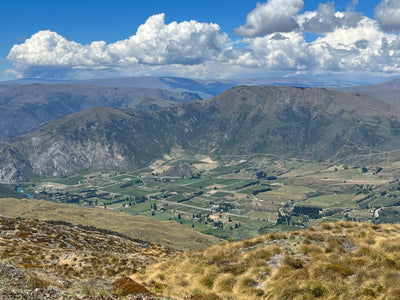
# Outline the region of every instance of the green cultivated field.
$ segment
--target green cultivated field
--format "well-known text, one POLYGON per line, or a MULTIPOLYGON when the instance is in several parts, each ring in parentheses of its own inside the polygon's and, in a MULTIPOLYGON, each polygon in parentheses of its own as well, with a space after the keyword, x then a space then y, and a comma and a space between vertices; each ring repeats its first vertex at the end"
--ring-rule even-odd
POLYGON ((327 195, 316 197, 310 198, 302 203, 302 204, 306 205, 324 207, 344 207, 353 206, 354 202, 351 201, 352 199, 355 195, 353 194, 337 194, 335 195, 327 195))
POLYGON ((66 185, 76 185, 80 183, 82 181, 86 179, 85 177, 81 176, 73 176, 75 177, 59 178, 53 178, 45 180, 48 181, 55 183, 66 185))
POLYGON ((50 183, 42 182, 39 187, 31 188, 28 184, 22 188, 28 192, 46 189, 46 196, 56 201, 102 207, 119 212, 147 216, 155 220, 171 220, 177 222, 190 229, 224 238, 242 239, 258 235, 262 232, 273 232, 303 227, 321 222, 352 219, 365 221, 372 218, 370 210, 377 207, 385 207, 400 206, 400 184, 397 179, 397 168, 383 164, 377 175, 377 166, 353 164, 336 164, 263 156, 240 156, 240 158, 225 159, 211 165, 206 162, 186 157, 170 159, 157 165, 165 168, 186 165, 188 169, 195 170, 194 164, 202 165, 195 178, 170 175, 166 178, 149 168, 124 173, 94 174, 46 180, 50 183), (60 186, 55 190, 53 182, 69 187, 64 189, 60 186), (299 215, 293 210, 296 206, 303 209, 299 215))

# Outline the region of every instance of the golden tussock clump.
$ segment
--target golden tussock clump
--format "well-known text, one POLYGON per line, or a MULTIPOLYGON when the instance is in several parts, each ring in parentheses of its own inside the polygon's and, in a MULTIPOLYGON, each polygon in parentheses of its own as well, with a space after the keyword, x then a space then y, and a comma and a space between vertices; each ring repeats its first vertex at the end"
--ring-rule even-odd
POLYGON ((337 223, 324 223, 319 226, 291 233, 269 234, 245 241, 224 243, 202 251, 184 253, 162 263, 149 266, 144 270, 133 277, 154 292, 154 286, 163 286, 161 294, 178 299, 189 299, 194 295, 215 295, 225 299, 400 299, 400 225, 375 225, 368 223, 339 222, 337 223))

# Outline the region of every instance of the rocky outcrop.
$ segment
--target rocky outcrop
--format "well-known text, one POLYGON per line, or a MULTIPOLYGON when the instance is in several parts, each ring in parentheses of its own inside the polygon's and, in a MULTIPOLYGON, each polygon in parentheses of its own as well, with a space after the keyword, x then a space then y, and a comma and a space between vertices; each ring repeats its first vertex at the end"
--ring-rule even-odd
POLYGON ((9 184, 21 182, 28 180, 32 175, 32 167, 28 161, 21 155, 17 149, 7 144, 0 144, 0 182, 9 184))

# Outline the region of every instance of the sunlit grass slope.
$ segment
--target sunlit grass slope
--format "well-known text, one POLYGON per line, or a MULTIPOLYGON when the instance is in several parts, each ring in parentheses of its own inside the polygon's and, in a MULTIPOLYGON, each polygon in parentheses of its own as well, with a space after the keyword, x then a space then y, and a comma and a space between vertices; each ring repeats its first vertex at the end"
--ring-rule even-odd
POLYGON ((325 223, 318 227, 312 227, 298 232, 269 234, 241 242, 229 242, 198 252, 187 252, 170 260, 148 267, 144 273, 134 275, 134 279, 140 281, 150 288, 155 287, 166 296, 173 296, 179 299, 187 299, 194 295, 215 295, 227 299, 400 299, 400 225, 374 225, 367 223, 325 223))
POLYGON ((76 225, 80 224, 115 231, 126 235, 132 238, 138 239, 158 244, 179 250, 195 250, 204 249, 210 246, 220 243, 220 240, 212 236, 201 234, 173 221, 159 221, 141 216, 134 216, 123 213, 119 213, 99 208, 90 208, 69 204, 61 204, 47 201, 23 199, 4 198, 0 200, 0 214, 9 217, 20 217, 28 219, 49 220, 59 220, 68 222, 76 225))

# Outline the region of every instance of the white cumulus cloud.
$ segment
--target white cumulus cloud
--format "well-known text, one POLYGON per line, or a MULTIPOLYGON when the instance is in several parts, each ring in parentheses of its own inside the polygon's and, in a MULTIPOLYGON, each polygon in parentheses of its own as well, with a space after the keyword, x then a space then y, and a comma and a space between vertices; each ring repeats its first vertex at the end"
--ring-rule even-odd
POLYGON ((235 33, 242 36, 251 37, 269 34, 277 32, 289 32, 293 31, 299 27, 298 23, 296 22, 295 18, 299 11, 303 8, 304 2, 301 0, 270 0, 265 3, 258 3, 255 9, 248 14, 245 22, 247 23, 235 29, 235 33))
POLYGON ((298 16, 298 21, 304 31, 310 33, 314 33, 318 34, 332 32, 337 28, 352 27, 356 27, 358 23, 362 18, 362 14, 353 11, 354 6, 357 3, 353 3, 346 12, 335 12, 335 2, 328 2, 324 4, 319 4, 317 11, 311 12, 307 12, 303 14, 298 16))
POLYGON ((217 59, 223 48, 229 41, 227 34, 222 32, 217 24, 200 23, 195 21, 173 22, 165 25, 165 14, 159 14, 151 17, 142 25, 138 29, 136 34, 127 39, 107 45, 104 41, 97 41, 87 45, 68 40, 56 33, 47 30, 38 32, 22 44, 13 46, 7 58, 13 63, 16 70, 25 76, 41 76, 50 69, 54 72, 67 72, 71 69, 94 70, 99 69, 103 70, 121 68, 126 68, 141 65, 155 65, 153 66, 178 64, 185 65, 192 65, 199 64, 207 60, 217 59))
POLYGON ((243 39, 245 42, 249 44, 247 51, 238 56, 237 61, 240 65, 255 68, 255 67, 276 70, 297 70, 308 69, 308 63, 310 60, 308 46, 301 33, 295 32, 291 32, 287 33, 276 33, 260 37, 243 39))
POLYGON ((345 72, 350 71, 365 72, 400 72, 400 38, 396 35, 382 32, 377 22, 366 17, 362 17, 355 27, 342 27, 332 28, 332 31, 318 38, 312 42, 307 42, 303 33, 298 31, 286 33, 275 33, 259 37, 242 39, 248 46, 240 51, 230 62, 249 69, 282 70, 297 72, 345 72))
POLYGON ((389 31, 395 30, 396 31, 400 31, 400 0, 384 0, 378 4, 375 9, 375 16, 380 23, 383 29, 389 31))
POLYGON ((30 65, 49 66, 53 65, 64 66, 94 66, 99 63, 103 64, 110 62, 110 57, 104 54, 106 45, 105 42, 93 42, 92 44, 85 46, 75 42, 66 40, 65 38, 54 32, 48 30, 38 32, 28 39, 22 44, 13 46, 7 58, 18 65, 30 65))
POLYGON ((122 63, 129 63, 129 59, 133 58, 137 59, 139 63, 152 65, 173 64, 198 64, 207 59, 219 54, 223 46, 229 42, 227 34, 221 32, 220 27, 216 24, 201 23, 194 21, 177 23, 173 22, 169 24, 164 24, 165 14, 159 14, 151 17, 142 25, 138 29, 136 35, 131 36, 129 39, 110 44, 108 48, 110 52, 120 58, 122 63), (124 60, 128 57, 128 61, 124 60))
MULTIPOLYGON (((266 3, 258 5, 248 16, 246 25, 241 26, 243 38, 232 40, 223 32, 217 24, 191 21, 165 23, 165 14, 153 15, 138 28, 136 33, 127 39, 108 44, 103 41, 96 41, 86 45, 67 40, 57 33, 48 30, 38 32, 21 44, 13 46, 7 58, 13 63, 13 68, 8 74, 25 77, 60 78, 79 78, 125 76, 179 76, 197 78, 225 78, 255 76, 264 76, 278 71, 282 74, 298 73, 351 72, 368 72, 374 76, 378 73, 400 74, 400 38, 398 33, 384 31, 379 21, 367 17, 354 11, 357 0, 353 0, 345 12, 335 11, 333 3, 321 4, 316 11, 300 13, 304 1, 294 0, 271 0, 266 3), (312 41, 307 41, 307 33, 315 33, 319 35, 312 41), (282 20, 273 24, 280 16, 282 20)), ((381 6, 390 2, 382 1, 381 6)))
POLYGON ((397 35, 385 33, 381 31, 377 22, 364 16, 356 27, 346 28, 338 28, 313 42, 310 46, 317 63, 318 68, 322 70, 326 69, 336 71, 345 71, 352 70, 378 72, 385 70, 387 71, 387 66, 391 65, 393 66, 398 65, 400 61, 400 57, 393 55, 395 47, 397 35))

